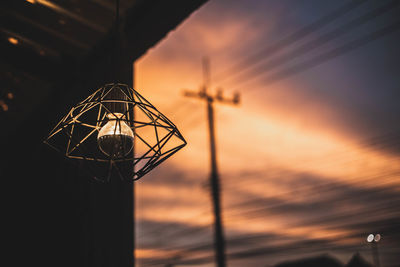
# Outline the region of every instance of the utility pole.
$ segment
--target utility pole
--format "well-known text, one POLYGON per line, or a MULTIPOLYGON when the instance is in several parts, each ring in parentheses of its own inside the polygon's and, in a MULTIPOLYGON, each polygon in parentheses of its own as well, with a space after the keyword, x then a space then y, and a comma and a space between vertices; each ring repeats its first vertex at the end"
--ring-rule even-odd
MULTIPOLYGON (((132 185, 132 231, 133 235, 132 240, 132 267, 136 266, 136 214, 136 197, 135 186, 135 182, 133 182, 132 185)), ((136 71, 135 67, 135 63, 133 61, 132 66, 132 88, 136 88, 135 84, 136 82, 136 77, 135 75, 136 71)), ((136 137, 134 140, 134 145, 132 148, 132 153, 133 157, 135 157, 136 147, 136 137)), ((133 109, 133 120, 135 120, 135 109, 133 109)), ((133 166, 133 173, 135 173, 135 166, 133 166)))
POLYGON ((223 97, 222 90, 217 90, 217 95, 211 95, 208 91, 210 84, 210 66, 208 58, 203 58, 203 84, 201 88, 198 92, 188 91, 183 92, 185 96, 197 98, 206 101, 207 107, 207 115, 209 132, 210 148, 211 172, 210 176, 211 192, 213 204, 214 218, 214 238, 217 267, 226 267, 225 250, 225 245, 223 228, 223 224, 221 216, 221 193, 217 162, 216 150, 214 108, 213 105, 215 102, 236 105, 239 103, 239 94, 234 94, 233 98, 228 99, 223 97))

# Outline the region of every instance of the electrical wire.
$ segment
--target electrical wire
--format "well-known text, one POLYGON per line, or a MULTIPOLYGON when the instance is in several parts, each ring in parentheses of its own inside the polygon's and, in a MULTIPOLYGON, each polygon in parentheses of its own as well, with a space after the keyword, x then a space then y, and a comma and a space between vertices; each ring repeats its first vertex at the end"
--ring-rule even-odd
POLYGON ((385 5, 379 7, 363 15, 358 17, 343 25, 327 33, 296 48, 292 51, 286 53, 278 57, 272 59, 267 62, 256 67, 250 69, 254 74, 245 78, 246 72, 242 75, 237 76, 237 75, 234 76, 236 81, 232 89, 233 90, 240 87, 249 82, 252 81, 268 72, 269 71, 277 68, 282 65, 308 53, 347 33, 356 28, 386 13, 391 11, 400 4, 400 1, 394 0, 385 5))
POLYGON ((314 22, 306 26, 284 38, 279 41, 273 45, 269 46, 255 54, 248 57, 229 68, 223 71, 215 76, 215 81, 220 82, 224 81, 232 77, 232 73, 240 73, 251 67, 253 65, 268 58, 276 53, 289 46, 297 42, 316 31, 326 26, 330 23, 334 21, 348 13, 368 1, 357 1, 352 1, 341 7, 320 18, 314 22), (241 67, 244 65, 246 67, 241 67))
MULTIPOLYGON (((330 184, 326 183, 324 184, 319 186, 318 188, 314 187, 308 190, 312 192, 313 191, 321 193, 322 188, 323 190, 322 186, 325 187, 325 190, 333 185, 332 183, 330 184)), ((179 232, 182 234, 191 234, 190 229, 184 229, 186 230, 179 232)), ((289 192, 285 193, 289 196, 296 192, 289 192)), ((176 248, 169 248, 167 249, 171 249, 175 250, 180 248, 178 247, 174 247, 176 248)), ((376 137, 372 139, 374 140, 379 139, 381 138, 376 137)), ((378 177, 373 177, 371 178, 375 179, 378 177)), ((175 252, 174 257, 176 257, 176 253, 175 252)), ((264 205, 263 208, 266 208, 264 205)), ((304 189, 300 189, 298 190, 302 190, 304 189)), ((254 212, 258 213, 257 211, 254 212)), ((248 205, 248 203, 245 204, 248 205)))
MULTIPOLYGON (((397 22, 382 28, 379 30, 352 41, 346 44, 319 55, 311 59, 305 61, 283 70, 271 75, 267 77, 263 81, 263 86, 269 85, 305 71, 335 58, 342 55, 364 46, 368 44, 373 41, 377 40, 400 29, 400 21, 397 22)), ((255 88, 249 88, 247 92, 253 89, 255 88)))
MULTIPOLYGON (((328 154, 323 157, 321 157, 317 160, 309 161, 302 161, 300 164, 292 166, 292 169, 308 169, 314 166, 319 165, 317 166, 331 167, 338 164, 339 161, 342 166, 349 165, 360 161, 363 159, 357 159, 350 161, 345 158, 347 153, 348 152, 344 151, 340 153, 337 152, 328 154)), ((389 147, 392 148, 396 148, 400 150, 400 132, 396 132, 398 131, 362 140, 360 144, 367 144, 364 149, 369 150, 371 149, 377 151, 387 151, 389 147), (372 141, 375 144, 371 144, 372 141)), ((249 182, 265 179, 263 176, 259 178, 249 178, 245 180, 241 179, 240 181, 227 183, 228 188, 231 186, 237 186, 241 187, 249 184, 249 182)), ((278 171, 268 173, 268 176, 287 175, 287 171, 282 171, 278 170, 278 171)), ((223 188, 226 188, 225 184, 223 188)))
MULTIPOLYGON (((318 65, 323 63, 338 56, 351 51, 355 49, 363 46, 367 44, 399 29, 400 25, 400 21, 373 32, 358 39, 336 48, 328 52, 315 57, 313 59, 305 61, 302 63, 298 64, 293 67, 289 68, 267 78, 267 83, 271 83, 291 76, 295 74, 318 65)), ((337 182, 321 184, 320 183, 319 187, 313 187, 313 190, 318 191, 323 189, 328 190, 328 188, 335 185, 337 186, 337 182)), ((184 235, 191 233, 192 229, 185 229, 185 231, 179 232, 184 235)), ((353 178, 355 182, 358 179, 365 179, 365 176, 361 177, 353 178)), ((367 179, 375 179, 379 178, 379 176, 372 176, 367 179)), ((287 192, 286 195, 293 194, 293 190, 292 192, 287 192)), ((238 203, 244 206, 249 205, 244 203, 238 203)), ((258 214, 260 210, 255 210, 254 213, 258 214)), ((399 175, 396 172, 395 175, 399 175)), ((268 208, 267 206, 262 208, 268 208)), ((212 248, 212 242, 210 246, 212 248)), ((380 176, 383 177, 384 175, 380 176)))

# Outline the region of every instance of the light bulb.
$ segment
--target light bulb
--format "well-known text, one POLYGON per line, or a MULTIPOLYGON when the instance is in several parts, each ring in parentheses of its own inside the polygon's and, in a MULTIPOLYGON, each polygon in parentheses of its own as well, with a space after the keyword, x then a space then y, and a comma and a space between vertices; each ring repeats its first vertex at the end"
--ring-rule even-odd
POLYGON ((131 128, 129 127, 124 119, 122 119, 124 115, 120 113, 110 113, 106 115, 109 120, 100 130, 97 137, 98 144, 101 151, 106 155, 110 157, 117 158, 121 158, 127 156, 133 147, 133 142, 134 134, 131 128))

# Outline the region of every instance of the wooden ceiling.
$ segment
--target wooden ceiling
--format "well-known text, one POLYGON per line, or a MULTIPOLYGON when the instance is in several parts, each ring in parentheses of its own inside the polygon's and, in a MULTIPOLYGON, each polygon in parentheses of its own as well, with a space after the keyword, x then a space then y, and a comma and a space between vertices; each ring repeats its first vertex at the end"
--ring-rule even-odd
MULTIPOLYGON (((97 60, 107 54, 110 47, 115 19, 115 0, 5 0, 0 2, 0 53, 1 57, 0 66, 0 123, 7 123, 12 128, 34 111, 43 99, 60 86, 54 86, 67 81, 72 84, 71 79, 77 79, 76 72, 81 72, 99 64, 97 60)), ((123 21, 123 30, 128 41, 129 51, 128 59, 131 63, 154 45, 183 20, 207 0, 184 1, 176 0, 120 0, 120 11, 123 21)), ((63 92, 57 92, 62 96, 63 92)))

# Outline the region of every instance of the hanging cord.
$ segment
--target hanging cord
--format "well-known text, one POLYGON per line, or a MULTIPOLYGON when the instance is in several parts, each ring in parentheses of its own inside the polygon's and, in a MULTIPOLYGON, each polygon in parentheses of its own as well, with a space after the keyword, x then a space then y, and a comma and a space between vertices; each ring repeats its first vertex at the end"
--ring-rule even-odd
POLYGON ((114 42, 113 65, 114 71, 113 75, 116 82, 121 82, 120 80, 121 78, 119 74, 121 70, 122 66, 122 44, 120 28, 121 24, 120 11, 120 0, 115 0, 115 21, 114 38, 115 38, 114 42))
MULTIPOLYGON (((113 53, 111 53, 112 57, 111 60, 112 74, 112 78, 114 83, 118 83, 121 82, 120 78, 121 66, 122 68, 121 60, 122 54, 121 56, 121 51, 120 28, 120 13, 119 6, 120 2, 119 0, 115 0, 115 26, 113 35, 114 35, 113 53)), ((111 110, 114 112, 121 112, 121 104, 119 104, 112 102, 110 106, 111 106, 111 110)), ((120 95, 117 90, 113 90, 109 95, 110 98, 115 99, 119 99, 120 95)))
POLYGON ((118 69, 121 68, 121 49, 120 30, 120 12, 119 7, 120 1, 118 0, 115 1, 116 5, 115 10, 116 14, 115 21, 115 67, 114 65, 115 71, 115 78, 117 79, 119 75, 118 74, 120 70, 118 69))
POLYGON ((119 17, 119 0, 116 0, 116 19, 115 23, 116 27, 116 32, 120 31, 119 30, 119 22, 120 24, 119 17))
MULTIPOLYGON (((124 71, 125 65, 124 66, 126 59, 124 58, 125 52, 124 38, 121 27, 120 6, 120 0, 115 0, 115 37, 114 70, 114 82, 121 83, 125 83, 124 71)), ((113 111, 125 114, 127 108, 125 104, 119 103, 114 103, 113 111)), ((115 99, 126 100, 126 96, 122 92, 118 90, 113 90, 113 96, 115 99)))

